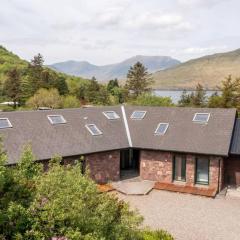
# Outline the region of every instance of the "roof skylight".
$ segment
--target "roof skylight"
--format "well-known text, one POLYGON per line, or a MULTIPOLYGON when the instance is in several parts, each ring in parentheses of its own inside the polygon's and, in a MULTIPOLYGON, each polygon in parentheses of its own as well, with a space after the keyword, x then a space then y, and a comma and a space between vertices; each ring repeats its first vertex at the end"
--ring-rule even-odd
POLYGON ((140 120, 144 118, 146 114, 146 111, 134 111, 131 116, 131 119, 140 120))
POLYGON ((193 120, 193 122, 206 123, 207 123, 210 117, 210 113, 195 113, 193 120))
POLYGON ((104 111, 103 114, 110 120, 119 119, 120 118, 118 114, 114 111, 104 111))
POLYGON ((86 124, 85 126, 88 130, 93 136, 101 135, 102 133, 95 124, 86 124))
POLYGON ((49 115, 47 116, 51 124, 55 125, 56 124, 62 124, 66 123, 66 121, 62 115, 49 115))
POLYGON ((12 125, 8 118, 0 118, 0 129, 9 128, 13 127, 12 126, 12 125))
POLYGON ((159 123, 155 131, 155 134, 158 135, 164 135, 166 132, 169 126, 169 123, 159 123))

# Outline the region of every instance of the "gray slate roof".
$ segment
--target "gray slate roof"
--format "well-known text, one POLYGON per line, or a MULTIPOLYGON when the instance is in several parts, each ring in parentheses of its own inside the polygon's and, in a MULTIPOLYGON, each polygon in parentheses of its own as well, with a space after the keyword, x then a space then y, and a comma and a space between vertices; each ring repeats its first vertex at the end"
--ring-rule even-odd
MULTIPOLYGON (((22 152, 23 146, 29 143, 32 145, 33 151, 38 160, 50 159, 53 155, 58 154, 64 157, 94 152, 98 152, 115 149, 128 148, 128 141, 125 133, 122 119, 109 121, 102 113, 102 111, 109 110, 109 107, 99 108, 91 108, 69 109, 58 110, 11 112, 4 112, 0 113, 0 117, 5 117, 9 119, 14 128, 0 129, 0 134, 2 134, 4 139, 4 145, 9 156, 9 164, 15 163, 19 158, 20 153, 22 152), (55 114, 59 114, 63 116, 67 122, 66 124, 52 125, 46 116, 55 114), (103 134, 98 136, 92 136, 85 126, 85 124, 92 124, 92 123, 96 124, 103 134)), ((117 112, 121 117, 121 111, 120 107, 111 107, 110 109, 117 112)))
POLYGON ((232 154, 240 155, 240 119, 236 119, 234 130, 233 134, 231 147, 230 152, 232 154))
MULTIPOLYGON (((18 160, 24 145, 30 143, 38 160, 50 159, 53 155, 58 154, 64 157, 118 149, 130 148, 122 113, 120 106, 108 107, 96 107, 72 109, 37 111, 1 112, 0 118, 8 118, 12 124, 14 128, 0 129, 0 135, 2 135, 4 140, 4 145, 9 157, 9 164, 14 164, 18 160), (52 125, 46 116, 56 114, 63 115, 67 122, 66 124, 52 125), (93 122, 104 134, 97 136, 92 136, 85 127, 85 124, 91 124, 93 122), (101 113, 107 110, 111 110, 116 111, 121 118, 117 120, 109 120, 101 113)), ((133 147, 137 148, 181 152, 226 156, 228 155, 236 113, 236 109, 215 109, 181 108, 146 107, 125 106, 126 115, 133 147), (208 124, 201 124, 192 122, 193 117, 196 112, 209 112, 211 115, 208 124), (165 135, 161 136, 154 135, 155 130, 159 122, 169 122, 169 127, 165 135), (145 110, 147 113, 143 120, 132 120, 130 117, 134 110, 145 110)))
POLYGON ((183 152, 204 154, 226 156, 228 155, 234 123, 236 115, 236 110, 232 109, 186 108, 181 108, 173 107, 169 108, 163 107, 128 107, 126 111, 128 116, 130 116, 131 112, 137 109, 148 111, 143 120, 129 120, 129 126, 133 144, 134 147, 139 148, 154 149, 178 152, 183 152), (210 117, 207 124, 197 123, 192 121, 195 113, 210 113, 210 117), (153 135, 159 122, 165 123, 169 123, 169 127, 164 136, 153 135))

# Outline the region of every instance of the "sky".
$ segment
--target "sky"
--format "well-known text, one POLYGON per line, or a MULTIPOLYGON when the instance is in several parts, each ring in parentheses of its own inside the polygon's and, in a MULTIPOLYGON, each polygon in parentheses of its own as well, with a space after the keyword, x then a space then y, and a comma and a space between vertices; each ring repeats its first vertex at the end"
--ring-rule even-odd
POLYGON ((240 6, 240 0, 2 0, 0 11, 0 44, 28 61, 39 52, 43 55, 46 64, 71 60, 88 61, 97 65, 101 65, 119 62, 135 55, 168 56, 184 61, 201 56, 218 52, 224 52, 240 48, 240 16, 239 12, 240 6))

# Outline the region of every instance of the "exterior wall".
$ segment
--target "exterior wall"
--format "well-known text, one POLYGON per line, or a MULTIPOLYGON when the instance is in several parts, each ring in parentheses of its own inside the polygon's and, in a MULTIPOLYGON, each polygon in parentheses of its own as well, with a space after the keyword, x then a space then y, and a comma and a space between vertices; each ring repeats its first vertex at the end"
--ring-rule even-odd
POLYGON ((231 185, 236 185, 234 184, 240 185, 240 156, 230 156, 229 158, 225 159, 225 183, 231 185))
POLYGON ((209 156, 210 161, 209 170, 209 185, 203 185, 195 184, 195 158, 198 156, 187 154, 186 157, 186 182, 181 182, 173 181, 173 159, 174 153, 168 152, 157 151, 147 150, 142 150, 140 156, 140 177, 146 180, 151 180, 164 183, 182 184, 188 186, 197 187, 212 188, 210 189, 220 190, 222 186, 223 172, 223 160, 221 157, 217 157, 209 156), (219 185, 220 189, 218 189, 218 182, 220 186, 219 185), (220 162, 220 168, 218 167, 220 162))
MULTIPOLYGON (((107 152, 96 153, 85 155, 84 157, 85 165, 89 171, 92 179, 99 183, 105 183, 109 181, 116 181, 120 179, 120 151, 109 151, 107 152)), ((70 157, 64 157, 62 161, 64 165, 70 164, 74 164, 75 160, 79 160, 81 156, 72 156, 70 157)), ((50 161, 46 160, 41 162, 43 165, 44 171, 47 171, 49 162, 50 161)))
POLYGON ((109 181, 116 181, 120 179, 120 151, 111 151, 107 152, 97 153, 86 155, 85 157, 86 165, 90 172, 90 175, 96 182, 101 183, 105 183, 109 181))
POLYGON ((172 154, 168 152, 152 151, 141 150, 140 155, 140 175, 142 179, 148 180, 157 181, 165 183, 168 183, 172 181, 172 154))

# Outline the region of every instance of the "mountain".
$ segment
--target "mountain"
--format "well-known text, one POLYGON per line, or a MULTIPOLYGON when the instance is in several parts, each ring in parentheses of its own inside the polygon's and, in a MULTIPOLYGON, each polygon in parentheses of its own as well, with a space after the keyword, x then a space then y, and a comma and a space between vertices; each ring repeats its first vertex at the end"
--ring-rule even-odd
POLYGON ((65 73, 77 76, 81 76, 86 78, 90 78, 94 76, 101 81, 109 80, 115 78, 123 79, 126 78, 127 73, 130 67, 139 61, 147 67, 149 72, 154 72, 158 70, 164 69, 178 65, 181 62, 177 60, 170 57, 164 56, 143 56, 139 55, 128 59, 122 62, 114 64, 100 66, 94 65, 88 62, 84 61, 69 61, 57 63, 50 65, 49 67, 55 70, 65 73))
POLYGON ((182 88, 190 89, 195 87, 197 83, 201 83, 205 88, 212 89, 216 89, 220 85, 222 80, 227 76, 231 74, 234 78, 236 77, 240 77, 240 49, 229 52, 223 53, 219 53, 202 57, 197 59, 191 60, 166 70, 158 71, 152 75, 155 81, 155 88, 164 89, 184 89, 182 88))

